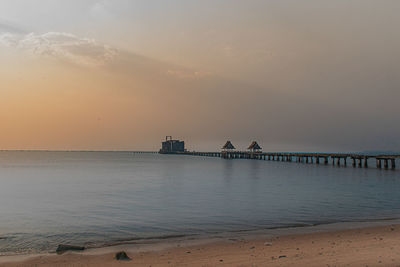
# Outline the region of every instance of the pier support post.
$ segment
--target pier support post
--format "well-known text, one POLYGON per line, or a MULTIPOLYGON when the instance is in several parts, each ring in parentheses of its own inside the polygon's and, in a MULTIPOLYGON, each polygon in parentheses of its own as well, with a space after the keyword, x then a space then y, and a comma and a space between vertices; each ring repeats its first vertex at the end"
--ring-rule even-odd
POLYGON ((320 164, 320 158, 318 157, 316 157, 316 164, 320 164))
POLYGON ((359 161, 358 165, 361 169, 362 165, 362 159, 360 158, 358 158, 359 161))
POLYGON ((368 159, 366 156, 364 159, 364 168, 368 168, 368 159))
POLYGON ((391 168, 394 170, 396 167, 396 163, 395 159, 391 159, 391 168))
POLYGON ((326 166, 329 162, 329 161, 328 157, 324 157, 324 163, 326 166))
POLYGON ((388 163, 388 159, 384 159, 384 168, 387 169, 389 168, 388 163))
POLYGON ((353 156, 352 161, 354 162, 352 164, 355 169, 356 165, 356 160, 353 156))
POLYGON ((380 169, 382 168, 381 161, 381 159, 376 159, 377 168, 380 169))

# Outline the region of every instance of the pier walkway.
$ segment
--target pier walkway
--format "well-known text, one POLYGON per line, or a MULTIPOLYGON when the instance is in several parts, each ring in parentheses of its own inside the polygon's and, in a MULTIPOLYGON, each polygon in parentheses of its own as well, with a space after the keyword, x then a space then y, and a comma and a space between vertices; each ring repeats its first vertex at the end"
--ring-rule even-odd
POLYGON ((232 151, 214 152, 199 152, 191 151, 193 152, 186 151, 188 152, 179 152, 174 154, 211 157, 218 157, 226 159, 247 159, 260 160, 277 161, 292 162, 314 164, 324 164, 326 165, 331 164, 337 166, 346 166, 350 164, 354 167, 365 168, 369 168, 369 161, 367 160, 375 159, 377 169, 396 169, 396 159, 400 159, 400 155, 374 155, 352 154, 318 153, 289 153, 267 152, 232 151))

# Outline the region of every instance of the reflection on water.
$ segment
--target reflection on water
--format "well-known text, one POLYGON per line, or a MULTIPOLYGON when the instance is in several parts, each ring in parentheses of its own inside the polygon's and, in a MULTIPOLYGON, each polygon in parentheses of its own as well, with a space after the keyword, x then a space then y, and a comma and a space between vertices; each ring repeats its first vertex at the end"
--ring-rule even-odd
POLYGON ((0 152, 0 253, 54 250, 59 243, 99 245, 115 241, 187 234, 198 234, 302 225, 331 222, 400 217, 400 172, 371 169, 338 168, 331 166, 249 160, 226 160, 215 158, 167 155, 139 154, 124 152, 0 152))

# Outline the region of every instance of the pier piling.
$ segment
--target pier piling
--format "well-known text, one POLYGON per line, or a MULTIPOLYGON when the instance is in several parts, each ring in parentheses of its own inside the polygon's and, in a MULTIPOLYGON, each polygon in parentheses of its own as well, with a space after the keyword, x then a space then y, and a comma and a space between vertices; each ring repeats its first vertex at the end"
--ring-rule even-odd
POLYGON ((377 158, 376 160, 377 168, 380 169, 382 168, 381 161, 382 160, 377 158))

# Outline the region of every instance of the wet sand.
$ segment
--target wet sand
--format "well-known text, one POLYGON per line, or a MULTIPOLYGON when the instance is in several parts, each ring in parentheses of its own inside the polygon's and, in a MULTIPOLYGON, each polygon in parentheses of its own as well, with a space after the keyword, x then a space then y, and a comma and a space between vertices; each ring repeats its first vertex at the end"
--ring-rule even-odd
POLYGON ((164 246, 155 246, 152 250, 146 249, 139 249, 134 244, 98 249, 89 250, 82 253, 68 252, 62 255, 50 255, 32 256, 28 258, 20 258, 6 257, 0 258, 0 266, 400 266, 400 224, 389 224, 384 226, 376 226, 357 229, 318 231, 313 233, 291 234, 272 237, 264 234, 244 238, 240 236, 236 238, 231 237, 199 242, 182 242, 174 243, 164 246), (115 252, 124 250, 132 259, 131 261, 115 261, 115 252))

